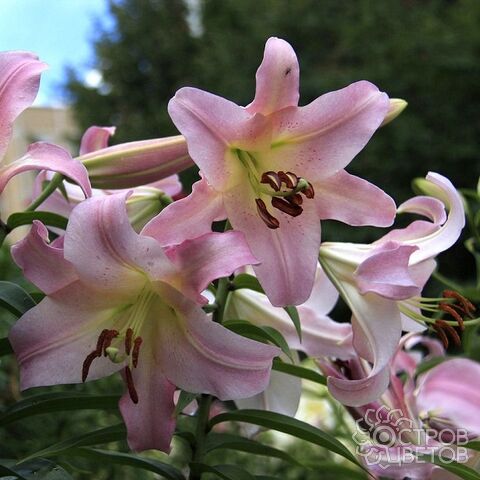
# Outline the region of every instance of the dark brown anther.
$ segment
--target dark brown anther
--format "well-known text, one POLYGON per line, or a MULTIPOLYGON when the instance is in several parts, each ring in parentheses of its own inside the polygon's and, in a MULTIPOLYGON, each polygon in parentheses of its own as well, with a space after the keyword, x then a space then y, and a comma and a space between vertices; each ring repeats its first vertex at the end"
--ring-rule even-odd
POLYGON ((298 206, 302 205, 303 201, 303 197, 300 194, 296 193, 285 198, 288 202, 294 205, 298 205, 298 206))
POLYGON ((106 336, 109 331, 108 329, 103 329, 98 338, 96 348, 95 350, 98 354, 99 357, 102 353, 103 346, 104 342, 106 336))
POLYGON ((99 354, 96 350, 88 354, 83 363, 82 370, 82 382, 85 382, 88 376, 89 370, 91 366, 91 365, 95 359, 101 356, 101 350, 99 354))
POLYGON ((303 208, 301 206, 291 203, 287 200, 277 197, 273 197, 271 201, 272 206, 293 217, 295 217, 299 215, 303 212, 303 208))
POLYGON ((299 179, 297 175, 291 172, 287 172, 279 171, 278 174, 279 177, 282 182, 285 183, 286 187, 290 189, 295 189, 298 183, 299 179))
POLYGON ((456 346, 459 347, 461 346, 461 341, 460 337, 454 328, 445 321, 443 320, 437 320, 436 322, 444 331, 447 334, 452 338, 456 346))
POLYGON ((476 310, 476 307, 465 297, 459 293, 455 291, 451 290, 443 290, 443 298, 452 298, 458 301, 461 305, 461 309, 465 314, 471 318, 475 318, 473 314, 476 310))
POLYGON ((136 339, 135 337, 134 344, 132 354, 132 359, 133 367, 137 367, 140 349, 140 347, 143 341, 141 337, 137 337, 136 339))
POLYGON ((309 199, 313 199, 315 194, 314 189, 311 183, 309 182, 308 181, 308 186, 302 190, 302 192, 305 196, 305 197, 309 199))
POLYGON ((451 315, 457 322, 459 326, 462 331, 464 330, 464 321, 461 315, 450 305, 445 303, 442 303, 438 305, 439 309, 451 315))
POLYGON ((437 322, 433 324, 433 327, 438 336, 442 342, 445 349, 447 349, 449 344, 448 338, 441 326, 437 322))
POLYGON ((131 400, 136 404, 138 403, 138 395, 134 385, 133 378, 131 370, 129 366, 126 366, 124 370, 127 387, 131 400))
POLYGON ((109 329, 105 335, 103 343, 103 353, 106 358, 107 355, 107 348, 110 347, 113 340, 115 338, 119 335, 118 331, 114 329, 110 330, 109 329))
POLYGON ((280 190, 281 186, 281 181, 278 174, 273 171, 269 171, 262 174, 261 181, 262 184, 269 184, 272 189, 277 192, 280 190))
POLYGON ((279 221, 269 213, 265 204, 260 198, 256 199, 255 200, 257 207, 257 211, 260 217, 267 226, 267 227, 271 229, 275 229, 279 228, 279 221))
POLYGON ((131 328, 128 328, 126 332, 125 341, 125 353, 128 355, 130 355, 131 349, 132 347, 133 331, 131 328))

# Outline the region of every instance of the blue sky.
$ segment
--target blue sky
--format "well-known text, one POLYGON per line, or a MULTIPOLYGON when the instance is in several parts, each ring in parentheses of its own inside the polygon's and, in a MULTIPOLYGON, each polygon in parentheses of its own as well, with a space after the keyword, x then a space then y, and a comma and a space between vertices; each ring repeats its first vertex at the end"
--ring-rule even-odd
POLYGON ((107 0, 0 0, 0 51, 9 50, 27 50, 35 52, 42 60, 49 64, 50 68, 42 75, 41 87, 35 105, 55 105, 63 102, 59 86, 65 78, 65 66, 70 65, 95 82, 95 75, 91 72, 93 59, 92 40, 97 30, 96 26, 99 21, 104 25, 108 25, 107 0))

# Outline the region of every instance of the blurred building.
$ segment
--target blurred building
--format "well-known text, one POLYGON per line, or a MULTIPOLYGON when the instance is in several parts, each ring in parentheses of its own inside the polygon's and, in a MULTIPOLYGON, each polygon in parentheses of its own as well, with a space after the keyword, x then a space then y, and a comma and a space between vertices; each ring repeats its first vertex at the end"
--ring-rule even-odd
MULTIPOLYGON (((73 154, 72 146, 72 140, 78 133, 70 110, 66 108, 40 107, 31 107, 23 112, 17 119, 14 125, 13 134, 5 157, 2 162, 7 164, 23 156, 26 152, 30 144, 39 141, 44 141, 57 144, 66 148, 73 154)), ((0 203, 0 218, 5 221, 11 213, 21 211, 30 203, 33 181, 37 172, 27 172, 17 176, 10 181, 2 195, 0 203)))

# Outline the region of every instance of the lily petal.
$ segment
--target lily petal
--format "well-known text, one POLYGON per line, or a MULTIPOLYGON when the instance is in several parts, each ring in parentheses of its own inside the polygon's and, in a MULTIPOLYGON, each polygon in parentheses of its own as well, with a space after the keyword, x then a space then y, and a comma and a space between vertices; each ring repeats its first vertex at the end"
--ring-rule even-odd
POLYGON ((305 107, 284 109, 274 114, 274 124, 272 154, 281 158, 283 169, 292 171, 307 178, 311 182, 329 177, 346 166, 364 147, 383 120, 389 108, 389 100, 386 94, 379 91, 377 87, 366 81, 359 81, 339 90, 324 94, 305 107))
POLYGON ((0 160, 3 158, 8 146, 12 131, 12 125, 17 116, 24 110, 32 104, 37 94, 40 80, 40 75, 48 66, 44 63, 39 61, 37 56, 28 52, 14 51, 0 53, 0 160))
MULTIPOLYGON (((77 282, 43 299, 38 305, 24 314, 10 330, 9 338, 20 367, 21 390, 32 387, 61 384, 78 383, 82 382, 82 365, 87 355, 95 349, 99 333, 105 328, 112 328, 115 311, 115 296, 98 293, 77 282)), ((91 380, 109 375, 120 369, 123 365, 114 363, 102 356, 93 361, 87 378, 91 380)))
POLYGON ((354 226, 370 225, 383 227, 391 225, 395 217, 396 207, 393 199, 379 188, 364 179, 351 175, 342 169, 330 177, 314 182, 316 206, 320 219, 335 219, 354 226))
POLYGON ((426 412, 433 411, 435 415, 449 420, 459 427, 466 429, 470 432, 480 436, 480 393, 478 389, 480 382, 480 364, 471 360, 462 358, 448 360, 433 368, 422 376, 417 393, 417 405, 420 410, 426 412))
POLYGON ((78 278, 71 264, 63 257, 63 248, 58 248, 49 244, 48 231, 46 227, 39 221, 34 221, 31 230, 25 238, 12 247, 11 252, 13 258, 17 264, 23 271, 25 277, 33 283, 45 293, 49 295, 76 281, 78 278))
POLYGON ((168 257, 182 272, 183 284, 181 288, 183 293, 201 304, 209 301, 200 294, 215 279, 231 275, 234 271, 243 266, 258 263, 257 259, 253 256, 245 240, 243 233, 234 231, 222 233, 208 233, 193 240, 188 240, 177 246, 169 248, 166 252, 168 257))
POLYGON ((320 238, 320 224, 314 205, 310 202, 305 202, 303 213, 295 218, 275 209, 275 216, 280 220, 280 228, 274 230, 267 228, 257 213, 255 205, 254 193, 250 190, 246 190, 242 185, 231 190, 224 197, 228 217, 234 229, 243 232, 254 255, 261 263, 253 268, 257 276, 272 304, 276 306, 299 305, 305 302, 310 295, 314 283, 320 238))
POLYGON ((167 273, 172 271, 173 266, 166 256, 158 242, 151 238, 139 235, 135 232, 130 224, 126 209, 125 201, 127 194, 120 193, 113 195, 105 195, 91 198, 78 205, 72 212, 67 228, 64 247, 65 258, 73 264, 78 275, 87 284, 94 284, 98 289, 122 292, 132 295, 134 288, 141 289, 146 280, 145 273, 156 279, 164 278, 167 273))
POLYGON ((38 142, 33 144, 29 147, 26 155, 19 159, 5 166, 0 169, 0 193, 4 190, 5 186, 12 177, 23 172, 33 170, 49 170, 63 174, 81 187, 86 197, 91 196, 91 188, 87 170, 81 163, 71 157, 69 153, 64 149, 55 145, 42 142, 38 142))
POLYGON ((82 137, 81 142, 79 154, 82 155, 101 149, 108 147, 108 141, 110 137, 114 135, 116 127, 103 127, 93 126, 88 128, 82 137))
POLYGON ((254 101, 245 108, 250 114, 259 113, 266 115, 289 106, 297 106, 299 98, 299 67, 298 60, 294 51, 290 44, 283 40, 275 37, 272 37, 267 40, 263 60, 256 73, 256 92, 254 101))
POLYGON ((272 361, 280 352, 278 348, 251 340, 235 334, 219 324, 210 320, 201 308, 165 284, 157 284, 157 290, 163 299, 169 302, 171 308, 162 307, 162 316, 155 317, 163 319, 158 325, 158 345, 154 354, 166 377, 177 386, 187 391, 213 394, 222 400, 244 398, 252 396, 264 390, 268 384, 272 361), (175 313, 167 313, 173 309, 175 313))
POLYGON ((373 251, 369 257, 360 264, 354 273, 357 285, 361 294, 369 292, 373 292, 386 298, 397 300, 406 299, 421 293, 421 288, 419 288, 412 278, 409 269, 409 259, 413 252, 417 250, 416 246, 398 244, 394 242, 388 242, 383 244, 373 251))
POLYGON ((168 110, 173 121, 182 134, 188 138, 188 150, 191 157, 204 173, 212 187, 220 191, 232 186, 230 183, 240 176, 243 170, 242 163, 228 152, 236 148, 247 150, 252 150, 269 144, 271 139, 271 126, 266 117, 260 114, 252 115, 243 108, 223 98, 195 88, 186 87, 179 90, 169 103, 168 110))
POLYGON ((206 180, 202 179, 193 185, 192 194, 169 205, 158 215, 151 220, 143 229, 141 233, 143 235, 153 237, 163 246, 179 244, 186 240, 193 239, 212 231, 212 222, 225 219, 226 215, 223 205, 222 197, 214 189, 210 187, 206 180), (174 229, 171 225, 175 225, 174 229))
POLYGON ((175 390, 175 386, 168 381, 159 370, 151 351, 142 351, 142 363, 141 368, 134 368, 132 373, 133 383, 138 395, 138 404, 133 403, 127 390, 120 400, 119 405, 121 413, 127 427, 127 439, 129 447, 135 452, 139 452, 150 449, 157 449, 169 453, 171 440, 175 427, 174 411, 175 407, 173 399, 175 390))

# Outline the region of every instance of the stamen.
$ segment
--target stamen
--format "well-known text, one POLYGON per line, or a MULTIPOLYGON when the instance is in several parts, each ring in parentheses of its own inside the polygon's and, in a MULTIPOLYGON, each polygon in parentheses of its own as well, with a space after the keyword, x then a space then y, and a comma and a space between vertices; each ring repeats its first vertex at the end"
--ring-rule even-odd
POLYGON ((108 329, 104 329, 100 334, 97 341, 96 350, 95 350, 98 354, 98 356, 100 356, 102 352, 103 346, 104 341, 106 336, 109 331, 108 329))
POLYGON ((309 199, 313 199, 315 194, 314 189, 311 183, 310 182, 306 182, 308 183, 308 186, 302 190, 302 192, 305 196, 305 197, 309 199))
POLYGON ((140 349, 141 343, 142 345, 143 340, 141 337, 137 337, 136 339, 135 337, 132 355, 132 363, 134 368, 136 368, 137 367, 140 349))
POLYGON ((128 355, 130 355, 132 345, 133 331, 131 328, 128 328, 126 332, 125 343, 125 353, 128 355))
POLYGON ((124 370, 127 387, 131 400, 136 404, 138 403, 138 395, 134 385, 133 378, 131 370, 129 366, 126 366, 124 370))
POLYGON ((108 356, 107 349, 111 344, 114 338, 116 338, 119 334, 118 330, 113 329, 112 330, 108 330, 106 334, 105 335, 103 343, 103 353, 106 358, 107 354, 108 356))
POLYGON ((262 174, 261 181, 262 184, 269 184, 273 190, 277 192, 280 190, 281 186, 281 181, 278 174, 273 171, 269 171, 262 174))
POLYGON ((93 361, 97 358, 101 356, 101 351, 100 353, 95 350, 88 354, 83 363, 82 370, 82 382, 85 382, 88 376, 89 370, 93 361))
POLYGON ((269 213, 265 204, 260 198, 255 199, 255 200, 257 207, 257 211, 260 217, 264 222, 267 226, 268 228, 275 229, 279 228, 279 221, 269 213))
POLYGON ((432 325, 438 336, 442 342, 445 349, 447 349, 449 344, 448 338, 445 333, 441 326, 437 322, 432 325))
POLYGON ((474 318, 473 312, 476 312, 476 307, 465 297, 458 292, 451 290, 443 290, 443 298, 452 298, 458 301, 462 308, 464 313, 471 318, 474 318))
POLYGON ((279 170, 278 175, 281 181, 290 189, 295 189, 297 186, 299 179, 297 175, 292 172, 286 172, 280 171, 279 170))
POLYGON ((303 204, 303 199, 301 195, 297 193, 285 198, 287 199, 286 200, 290 202, 292 204, 297 205, 299 206, 303 204))
POLYGON ((460 337, 454 328, 443 320, 437 320, 436 324, 437 324, 447 333, 448 333, 453 340, 456 346, 459 347, 461 346, 461 341, 460 337))
POLYGON ((276 197, 273 197, 271 201, 272 206, 293 217, 295 217, 299 215, 303 212, 303 208, 301 206, 291 203, 285 199, 276 197))
POLYGON ((439 309, 451 315, 457 322, 462 331, 463 331, 464 327, 464 321, 462 317, 452 306, 447 304, 443 303, 439 304, 439 309))

